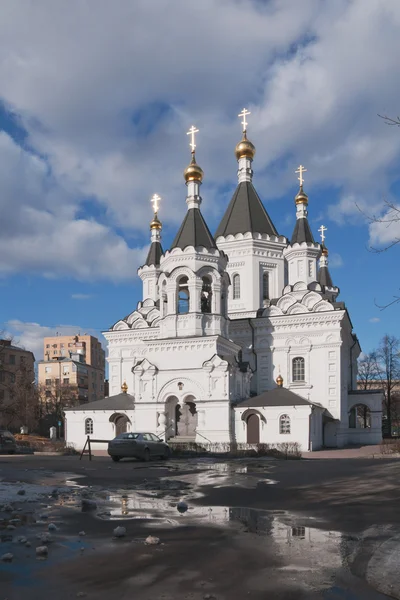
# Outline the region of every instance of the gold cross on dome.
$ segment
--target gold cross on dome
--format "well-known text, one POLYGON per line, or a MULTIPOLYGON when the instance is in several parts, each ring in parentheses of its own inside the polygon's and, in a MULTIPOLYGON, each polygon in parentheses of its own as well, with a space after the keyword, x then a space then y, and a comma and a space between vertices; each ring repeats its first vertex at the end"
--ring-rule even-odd
POLYGON ((195 141, 195 134, 199 132, 199 130, 194 126, 192 126, 187 133, 187 135, 191 135, 191 140, 190 144, 189 144, 191 148, 191 152, 194 153, 195 151, 196 146, 195 141))
POLYGON ((154 214, 157 214, 158 212, 159 206, 159 202, 161 199, 161 198, 158 194, 154 194, 151 199, 150 201, 151 201, 153 208, 154 214))
POLYGON ((319 233, 320 231, 321 241, 324 242, 325 238, 325 231, 327 231, 327 228, 322 225, 321 226, 318 230, 319 233))
POLYGON ((307 171, 308 170, 303 167, 305 166, 300 165, 296 171, 295 172, 295 173, 299 173, 299 175, 298 179, 300 183, 300 186, 302 186, 304 182, 303 173, 307 171))
POLYGON ((248 124, 246 121, 246 116, 251 114, 252 113, 245 108, 244 108, 241 113, 239 113, 238 117, 243 117, 243 120, 241 121, 242 127, 243 132, 246 132, 247 124, 248 124))

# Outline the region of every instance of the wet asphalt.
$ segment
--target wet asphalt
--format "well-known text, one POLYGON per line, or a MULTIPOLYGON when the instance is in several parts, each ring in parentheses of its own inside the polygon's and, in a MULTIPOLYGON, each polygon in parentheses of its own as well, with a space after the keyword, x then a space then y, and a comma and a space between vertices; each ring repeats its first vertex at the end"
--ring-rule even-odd
POLYGON ((111 462, 107 457, 97 457, 91 462, 73 457, 0 457, 0 556, 12 552, 13 562, 0 562, 0 600, 36 600, 82 598, 159 600, 306 599, 346 600, 400 598, 400 519, 399 500, 400 462, 396 459, 363 459, 282 461, 269 459, 222 460, 217 459, 175 460, 145 464, 134 461, 111 462), (45 543, 49 555, 44 559, 36 558, 36 547, 45 543), (112 533, 118 525, 126 528, 126 536, 116 539, 112 533), (149 535, 160 539, 158 544, 148 546, 145 541, 149 535), (42 542, 39 537, 50 534, 50 540, 42 542), (48 533, 49 523, 58 528, 48 533), (20 541, 24 536, 29 546, 20 541))

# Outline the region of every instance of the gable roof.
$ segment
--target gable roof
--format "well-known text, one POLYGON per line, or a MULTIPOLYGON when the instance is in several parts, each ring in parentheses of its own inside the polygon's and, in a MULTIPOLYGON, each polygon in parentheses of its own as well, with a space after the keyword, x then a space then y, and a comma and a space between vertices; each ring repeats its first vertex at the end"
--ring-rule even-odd
POLYGON ((233 235, 240 233, 254 232, 262 234, 267 234, 271 236, 278 236, 278 233, 263 205, 252 183, 247 181, 239 183, 220 223, 216 232, 215 237, 233 235))
POLYGON ((278 387, 267 391, 257 396, 245 400, 237 405, 238 408, 245 407, 281 406, 313 405, 313 403, 284 387, 278 387))
POLYGON ((197 208, 190 208, 187 212, 180 228, 172 244, 171 249, 177 247, 181 248, 182 250, 189 246, 197 247, 202 246, 208 249, 213 248, 217 248, 215 241, 199 209, 197 208))
POLYGON ((148 254, 146 260, 145 265, 149 266, 153 265, 158 266, 160 265, 160 259, 164 252, 161 243, 158 241, 153 241, 150 246, 148 254))
POLYGON ((127 393, 121 392, 119 394, 99 400, 64 409, 66 411, 79 411, 108 410, 113 411, 134 409, 134 403, 135 397, 127 393))
POLYGON ((298 218, 292 235, 291 242, 291 246, 295 243, 304 243, 302 242, 311 243, 315 243, 308 221, 306 217, 298 218))

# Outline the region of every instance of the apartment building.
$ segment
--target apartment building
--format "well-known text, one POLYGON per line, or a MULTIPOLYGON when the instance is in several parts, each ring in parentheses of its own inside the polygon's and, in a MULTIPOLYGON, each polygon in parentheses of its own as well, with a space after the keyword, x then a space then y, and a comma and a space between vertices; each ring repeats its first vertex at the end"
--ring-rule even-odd
POLYGON ((104 385, 105 369, 105 353, 98 339, 89 335, 77 335, 73 336, 63 336, 45 337, 44 342, 44 360, 38 362, 38 380, 42 398, 57 398, 58 401, 62 400, 64 405, 72 405, 78 403, 92 402, 104 397, 105 393, 104 385))
POLYGON ((0 409, 0 427, 6 424, 1 422, 9 417, 5 416, 13 413, 7 409, 19 400, 23 389, 23 395, 27 397, 33 394, 35 374, 34 373, 34 366, 35 358, 32 352, 24 349, 13 344, 11 340, 4 339, 0 339, 0 409))

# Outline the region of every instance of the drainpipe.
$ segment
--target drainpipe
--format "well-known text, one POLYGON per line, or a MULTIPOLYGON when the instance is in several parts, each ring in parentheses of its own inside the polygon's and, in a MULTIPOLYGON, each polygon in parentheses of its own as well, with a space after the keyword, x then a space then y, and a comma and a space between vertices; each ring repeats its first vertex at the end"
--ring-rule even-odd
POLYGON ((352 385, 353 371, 352 356, 352 352, 354 347, 357 343, 357 338, 356 338, 353 345, 350 348, 350 375, 351 379, 350 384, 350 388, 347 389, 353 390, 352 389, 352 385))

